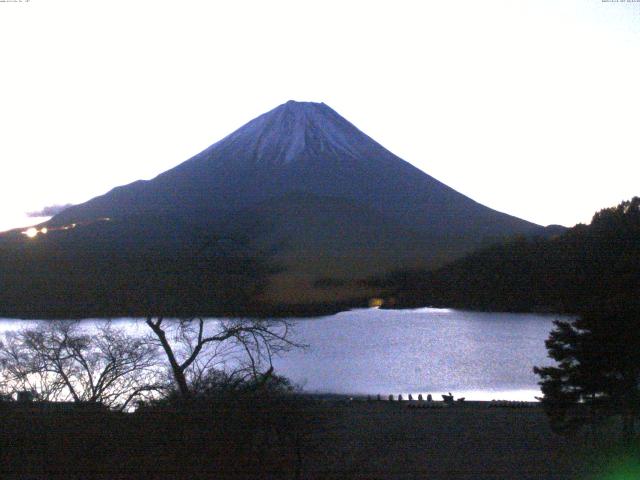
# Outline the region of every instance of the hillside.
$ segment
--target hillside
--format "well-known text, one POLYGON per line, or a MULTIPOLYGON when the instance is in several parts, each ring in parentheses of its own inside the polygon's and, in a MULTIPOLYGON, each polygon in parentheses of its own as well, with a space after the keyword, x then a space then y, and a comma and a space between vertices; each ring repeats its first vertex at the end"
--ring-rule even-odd
POLYGON ((379 292, 363 280, 401 269, 427 269, 440 266, 485 245, 515 235, 545 235, 545 228, 486 207, 454 190, 391 153, 324 104, 290 101, 260 116, 192 158, 150 180, 133 182, 63 211, 44 224, 48 232, 31 239, 11 231, 0 238, 0 281, 5 285, 0 304, 6 314, 19 315, 28 290, 39 284, 37 300, 29 303, 29 315, 64 315, 65 309, 78 315, 128 314, 153 307, 159 311, 211 314, 243 311, 242 304, 260 313, 310 311, 360 304, 379 292), (227 291, 229 283, 221 278, 234 278, 235 292, 243 285, 255 285, 239 296, 227 291), (224 239, 233 246, 231 255, 210 239, 224 239), (229 294, 235 297, 233 309, 218 308, 229 294))
POLYGON ((396 299, 398 306, 432 305, 475 310, 573 313, 597 305, 637 302, 640 289, 640 196, 615 207, 604 209, 595 214, 590 225, 580 224, 550 239, 522 237, 478 251, 435 271, 419 270, 396 272, 382 282, 387 289, 387 295, 396 299))

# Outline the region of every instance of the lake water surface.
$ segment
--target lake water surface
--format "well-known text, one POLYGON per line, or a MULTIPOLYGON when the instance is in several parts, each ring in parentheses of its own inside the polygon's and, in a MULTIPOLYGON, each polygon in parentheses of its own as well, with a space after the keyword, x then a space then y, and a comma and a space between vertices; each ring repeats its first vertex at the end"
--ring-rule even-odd
MULTIPOLYGON (((308 392, 370 395, 374 396, 432 394, 438 399, 440 394, 447 392, 470 399, 485 400, 497 399, 532 400, 539 394, 538 377, 532 373, 533 366, 548 365, 552 363, 548 358, 544 343, 557 317, 546 315, 466 312, 457 310, 424 308, 409 310, 360 309, 324 317, 295 320, 294 336, 296 341, 307 344, 308 349, 292 351, 274 361, 276 372, 288 377, 308 392)), ((31 322, 0 319, 0 331, 18 328, 31 322)), ((143 323, 130 319, 122 319, 130 329, 145 329, 143 323)))
POLYGON ((494 399, 531 400, 540 393, 532 367, 553 364, 548 358, 544 343, 553 327, 552 321, 557 317, 546 315, 470 312, 444 309, 425 308, 410 310, 380 310, 372 309, 354 310, 316 319, 298 320, 295 331, 296 337, 310 345, 307 351, 294 351, 276 361, 276 369, 300 384, 308 391, 375 395, 404 394, 438 394, 450 391, 457 397, 464 396, 468 399, 489 400, 494 399))

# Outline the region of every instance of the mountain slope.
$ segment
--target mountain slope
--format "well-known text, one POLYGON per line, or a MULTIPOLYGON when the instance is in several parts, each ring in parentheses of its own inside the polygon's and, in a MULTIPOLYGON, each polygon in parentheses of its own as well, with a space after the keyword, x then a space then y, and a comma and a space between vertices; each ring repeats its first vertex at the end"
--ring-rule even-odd
MULTIPOLYGON (((253 299, 252 312, 294 311, 288 307, 303 303, 305 312, 329 303, 356 304, 377 293, 362 279, 405 268, 433 268, 489 243, 515 234, 544 235, 542 227, 486 207, 455 191, 391 153, 324 104, 288 102, 256 118, 187 161, 149 180, 118 187, 81 205, 70 207, 44 224, 50 232, 35 239, 47 255, 66 250, 68 262, 76 251, 83 260, 80 274, 85 292, 101 284, 101 304, 128 315, 138 295, 143 306, 163 295, 172 299, 167 311, 176 314, 182 302, 192 302, 184 309, 191 313, 214 314, 213 301, 198 301, 196 295, 221 297, 223 281, 212 282, 213 277, 227 278, 229 266, 244 262, 241 274, 251 278, 248 258, 255 257, 261 273, 257 282, 247 279, 254 295, 262 284, 262 293, 253 299), (144 258, 153 250, 151 264, 145 264, 143 277, 161 278, 165 273, 154 262, 174 272, 161 282, 164 294, 153 293, 153 283, 145 282, 139 293, 131 292, 121 309, 104 299, 121 297, 115 288, 135 289, 125 278, 135 276, 132 258, 144 258), (185 259, 200 255, 201 245, 211 246, 208 237, 241 239, 242 261, 212 262, 215 267, 185 259), (167 290, 179 274, 197 277, 209 268, 204 278, 218 286, 218 291, 189 287, 198 294, 187 296, 167 290), (120 287, 105 287, 101 271, 90 266, 92 257, 126 259, 114 263, 109 274, 117 276, 120 287)), ((0 243, 0 269, 18 268, 26 276, 28 268, 9 260, 18 248, 31 268, 39 268, 29 258, 28 239, 18 236, 0 243)), ((67 295, 74 312, 88 311, 87 315, 101 315, 89 297, 67 295)), ((66 273, 49 263, 44 284, 66 273)), ((236 288, 242 283, 237 273, 231 273, 236 288)), ((46 304, 46 289, 42 290, 40 305, 46 304)), ((78 289, 78 285, 70 282, 65 289, 78 289)), ((241 300, 234 301, 233 313, 241 300)))
POLYGON ((113 190, 84 204, 70 208, 52 219, 51 224, 62 224, 102 217, 116 217, 123 214, 170 212, 208 217, 214 214, 233 211, 290 192, 304 192, 317 195, 346 198, 377 209, 382 213, 413 228, 435 230, 445 234, 483 236, 507 235, 535 230, 536 225, 487 208, 457 192, 397 157, 366 135, 324 104, 288 102, 257 118, 189 160, 149 181, 139 181, 113 190))

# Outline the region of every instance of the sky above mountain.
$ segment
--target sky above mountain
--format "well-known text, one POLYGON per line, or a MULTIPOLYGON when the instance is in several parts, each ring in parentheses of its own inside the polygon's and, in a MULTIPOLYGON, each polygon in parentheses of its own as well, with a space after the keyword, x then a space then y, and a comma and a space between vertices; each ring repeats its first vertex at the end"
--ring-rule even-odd
POLYGON ((0 58, 4 72, 0 81, 0 156, 3 165, 0 195, 0 230, 35 222, 25 214, 56 205, 80 202, 137 179, 149 179, 187 159, 256 116, 290 99, 325 102, 389 150, 446 184, 485 205, 540 224, 587 222, 595 211, 638 194, 640 105, 640 3, 585 0, 414 2, 226 2, 183 1, 93 2, 71 0, 62 2, 0 3, 0 58))

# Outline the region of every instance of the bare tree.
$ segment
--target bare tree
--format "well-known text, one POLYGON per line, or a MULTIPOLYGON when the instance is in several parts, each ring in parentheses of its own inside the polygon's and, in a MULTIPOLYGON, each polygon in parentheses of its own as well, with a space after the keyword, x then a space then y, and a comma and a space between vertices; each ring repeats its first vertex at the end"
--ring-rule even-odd
POLYGON ((165 388, 156 348, 147 338, 127 335, 123 329, 116 328, 109 322, 96 326, 91 332, 76 321, 52 321, 40 323, 36 328, 25 328, 15 332, 7 332, 0 343, 0 364, 6 384, 13 391, 27 390, 33 392, 42 400, 88 402, 101 403, 111 408, 122 410, 130 407, 133 402, 147 398, 165 388))
POLYGON ((206 322, 201 318, 170 320, 159 317, 147 317, 146 322, 154 334, 158 345, 163 349, 170 366, 171 374, 181 397, 188 398, 198 391, 216 369, 225 372, 226 380, 240 382, 248 379, 267 380, 273 372, 272 360, 276 355, 302 345, 293 341, 290 334, 291 324, 286 320, 240 319, 210 320, 206 322))

